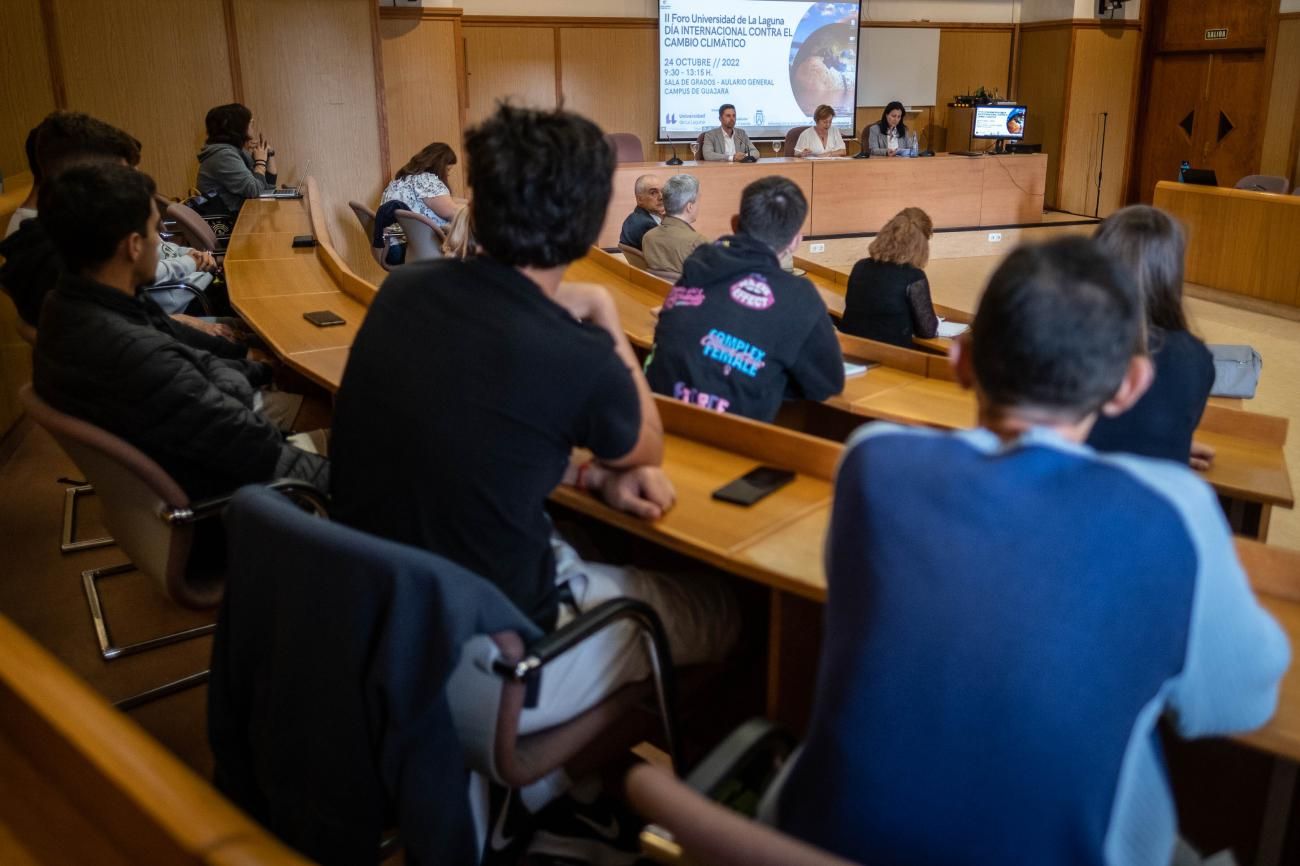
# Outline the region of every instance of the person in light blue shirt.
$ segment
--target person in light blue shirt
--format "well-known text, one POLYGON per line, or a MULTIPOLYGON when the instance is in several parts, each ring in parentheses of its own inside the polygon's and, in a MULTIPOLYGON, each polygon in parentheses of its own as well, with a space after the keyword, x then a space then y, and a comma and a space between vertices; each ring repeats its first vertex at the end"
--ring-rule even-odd
POLYGON ((1290 654, 1288 639, 1251 593, 1214 492, 1185 465, 1135 456, 1098 454, 1083 444, 1098 415, 1117 415, 1138 400, 1152 379, 1137 288, 1089 239, 1072 238, 1016 250, 993 275, 971 329, 954 353, 958 376, 979 398, 979 427, 954 434, 877 423, 860 430, 847 445, 839 468, 826 555, 829 594, 814 714, 806 742, 776 797, 775 822, 786 831, 855 861, 876 864, 1094 864, 1146 866, 1169 863, 1177 840, 1176 814, 1156 730, 1161 717, 1185 738, 1257 729, 1271 717, 1290 654))

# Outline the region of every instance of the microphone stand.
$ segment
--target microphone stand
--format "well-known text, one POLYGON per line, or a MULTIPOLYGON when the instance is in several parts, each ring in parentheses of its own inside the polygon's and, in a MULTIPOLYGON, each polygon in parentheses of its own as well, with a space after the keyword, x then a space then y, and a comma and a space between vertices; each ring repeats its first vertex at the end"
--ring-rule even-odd
POLYGON ((672 157, 664 163, 669 166, 679 166, 683 164, 683 161, 677 155, 673 138, 670 131, 667 134, 668 139, 672 148, 672 157))
POLYGON ((1108 112, 1102 111, 1103 124, 1097 180, 1097 193, 1094 214, 1095 219, 1099 217, 1100 202, 1100 198, 1102 186, 1102 173, 1104 165, 1105 139, 1108 122, 1108 112))

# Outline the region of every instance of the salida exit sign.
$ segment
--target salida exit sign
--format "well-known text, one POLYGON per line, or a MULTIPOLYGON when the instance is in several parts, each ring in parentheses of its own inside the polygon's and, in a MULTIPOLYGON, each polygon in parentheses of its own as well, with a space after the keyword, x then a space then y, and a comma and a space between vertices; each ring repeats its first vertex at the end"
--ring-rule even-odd
POLYGON ((1217 29, 1206 29, 1204 36, 1204 40, 1223 40, 1228 38, 1228 28, 1219 28, 1217 29))

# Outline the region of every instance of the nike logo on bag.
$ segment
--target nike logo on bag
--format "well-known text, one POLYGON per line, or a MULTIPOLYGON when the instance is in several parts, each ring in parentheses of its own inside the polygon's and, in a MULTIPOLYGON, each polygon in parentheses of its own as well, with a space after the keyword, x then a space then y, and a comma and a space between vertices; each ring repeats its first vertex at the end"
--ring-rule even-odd
POLYGON ((576 819, 589 827, 600 836, 608 840, 617 840, 620 830, 618 820, 611 816, 608 824, 603 826, 583 815, 574 815, 576 819))
POLYGON ((494 824, 490 839, 490 846, 493 851, 505 851, 514 841, 513 837, 507 837, 504 833, 504 828, 513 792, 507 792, 506 798, 494 824))

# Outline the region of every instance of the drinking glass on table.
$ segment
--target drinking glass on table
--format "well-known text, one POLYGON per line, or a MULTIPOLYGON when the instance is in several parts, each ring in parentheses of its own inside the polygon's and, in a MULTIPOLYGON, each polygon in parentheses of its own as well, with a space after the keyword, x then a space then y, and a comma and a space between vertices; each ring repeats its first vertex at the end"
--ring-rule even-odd
POLYGON ((784 143, 784 139, 777 140, 773 140, 770 144, 774 154, 779 155, 783 149, 784 143))
POLYGON ((700 145, 698 140, 696 140, 691 142, 689 146, 692 156, 693 160, 698 160, 698 154, 700 149, 700 145))

